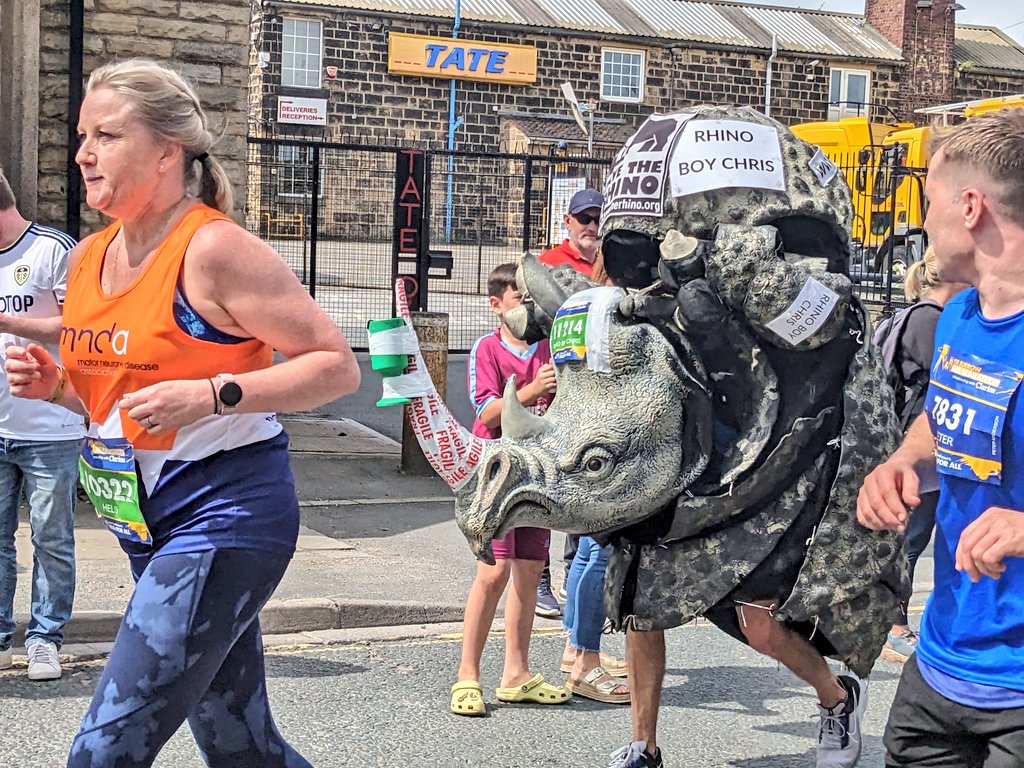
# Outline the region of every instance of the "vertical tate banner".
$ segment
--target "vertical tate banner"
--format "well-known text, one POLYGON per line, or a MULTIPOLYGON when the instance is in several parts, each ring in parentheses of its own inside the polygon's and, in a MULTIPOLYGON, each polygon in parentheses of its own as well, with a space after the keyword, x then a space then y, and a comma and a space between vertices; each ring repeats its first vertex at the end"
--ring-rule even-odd
POLYGON ((402 149, 396 155, 393 236, 392 282, 401 276, 405 278, 406 290, 411 310, 420 311, 425 309, 425 285, 419 284, 427 271, 417 268, 426 258, 423 246, 423 235, 422 231, 424 198, 425 158, 421 150, 402 149))

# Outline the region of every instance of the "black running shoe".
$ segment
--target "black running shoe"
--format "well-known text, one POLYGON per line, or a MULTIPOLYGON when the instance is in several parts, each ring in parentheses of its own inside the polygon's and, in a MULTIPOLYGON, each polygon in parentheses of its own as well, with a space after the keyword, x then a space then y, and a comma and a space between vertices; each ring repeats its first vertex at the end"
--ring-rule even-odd
POLYGON ((605 768, 664 768, 660 749, 656 749, 653 755, 646 751, 646 742, 636 741, 622 748, 611 755, 611 760, 605 768))

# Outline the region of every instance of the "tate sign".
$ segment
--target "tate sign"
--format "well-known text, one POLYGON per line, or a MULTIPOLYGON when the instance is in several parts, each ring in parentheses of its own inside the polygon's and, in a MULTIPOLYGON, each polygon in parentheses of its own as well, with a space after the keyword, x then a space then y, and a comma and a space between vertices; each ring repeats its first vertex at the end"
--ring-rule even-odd
POLYGON ((395 74, 495 82, 524 85, 535 82, 537 74, 537 52, 534 46, 489 43, 473 40, 436 37, 390 32, 389 40, 388 71, 395 74))

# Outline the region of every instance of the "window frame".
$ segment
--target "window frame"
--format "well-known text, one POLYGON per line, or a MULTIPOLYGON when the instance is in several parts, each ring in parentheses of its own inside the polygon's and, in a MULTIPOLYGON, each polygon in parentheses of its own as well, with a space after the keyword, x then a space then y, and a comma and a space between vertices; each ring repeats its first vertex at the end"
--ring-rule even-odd
MULTIPOLYGON (((274 188, 277 197, 296 200, 312 198, 312 159, 313 147, 305 144, 279 144, 276 149, 273 166, 274 172, 274 188), (295 191, 300 183, 306 191, 295 191), (293 158, 284 157, 294 151, 293 158), (303 178, 297 178, 300 171, 303 178), (284 191, 287 184, 289 191, 284 191)), ((323 199, 325 192, 325 168, 321 162, 319 197, 323 199)))
POLYGON ((281 35, 282 40, 281 55, 281 86, 286 88, 307 89, 322 89, 323 77, 323 66, 324 32, 322 20, 304 18, 300 17, 283 17, 281 35), (317 25, 318 33, 318 49, 315 54, 316 60, 316 83, 308 84, 309 75, 314 71, 311 67, 297 68, 294 64, 286 66, 286 56, 290 54, 293 58, 297 55, 308 57, 314 54, 308 50, 309 41, 313 39, 308 33, 309 24, 317 25), (300 23, 306 25, 302 37, 295 33, 289 34, 287 30, 289 23, 293 24, 300 23), (305 50, 299 53, 293 42, 301 39, 306 41, 305 50), (295 75, 300 72, 304 74, 306 82, 301 84, 296 81, 295 75), (289 52, 288 42, 292 42, 292 47, 289 52), (291 80, 287 80, 290 74, 291 80))
POLYGON ((828 121, 835 121, 842 118, 861 116, 870 118, 871 102, 872 77, 873 71, 864 69, 855 69, 843 67, 831 67, 829 74, 829 84, 827 100, 828 121), (857 103, 864 105, 859 112, 849 104, 842 103, 849 101, 849 75, 861 75, 865 77, 864 100, 857 103), (832 81, 835 73, 840 73, 840 82, 839 103, 833 106, 832 95, 832 81))
MULTIPOLYGON (((601 48, 601 54, 599 92, 600 100, 607 102, 638 104, 643 103, 646 84, 647 54, 646 49, 609 46, 601 48), (615 63, 608 61, 608 54, 639 56, 638 77, 639 75, 638 93, 636 97, 613 95, 606 92, 606 66, 615 63)), ((625 77, 624 73, 617 73, 620 77, 625 77)), ((609 82, 608 87, 614 87, 609 82)), ((616 73, 609 73, 610 77, 616 73)), ((624 61, 619 65, 625 65, 624 61)), ((621 88, 622 84, 617 85, 621 88)))

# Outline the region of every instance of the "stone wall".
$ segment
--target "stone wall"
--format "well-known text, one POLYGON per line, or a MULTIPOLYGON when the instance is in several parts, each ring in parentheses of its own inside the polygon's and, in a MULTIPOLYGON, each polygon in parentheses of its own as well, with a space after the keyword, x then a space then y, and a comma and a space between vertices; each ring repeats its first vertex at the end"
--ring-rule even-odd
MULTIPOLYGON (((262 137, 295 138, 368 146, 406 146, 438 151, 447 148, 449 80, 395 75, 387 72, 388 32, 448 37, 448 23, 397 19, 360 13, 272 7, 257 35, 253 84, 259 91, 250 95, 253 131, 262 137), (282 30, 284 13, 323 21, 323 67, 337 67, 336 78, 324 77, 321 88, 281 88, 282 30), (326 127, 275 124, 278 96, 327 99, 328 123, 326 127)), ((488 242, 517 242, 522 235, 522 163, 493 163, 486 157, 508 148, 507 116, 519 114, 569 115, 559 84, 569 80, 579 98, 598 97, 602 46, 642 48, 647 54, 645 88, 641 104, 601 101, 596 116, 635 127, 650 113, 677 110, 696 103, 734 103, 764 110, 767 51, 712 50, 708 48, 643 46, 531 30, 527 40, 537 48, 537 81, 525 86, 458 80, 456 114, 464 120, 456 135, 455 150, 482 155, 456 159, 453 229, 456 239, 485 237, 488 242), (482 235, 478 232, 482 216, 490 223, 482 235)), ((780 54, 773 67, 772 115, 784 123, 827 119, 829 62, 780 54)), ((380 210, 343 202, 340 184, 378 190, 379 182, 357 170, 335 176, 326 171, 327 197, 321 201, 320 233, 329 238, 362 239, 380 222, 380 210)), ((277 194, 272 174, 267 173, 270 151, 252 169, 251 184, 259 180, 260 189, 250 189, 251 218, 287 220, 309 214, 309 199, 277 194)), ((897 93, 896 66, 844 61, 840 66, 873 70, 873 101, 889 104, 897 93)), ((464 22, 459 37, 497 43, 523 43, 522 32, 464 22)), ((556 142, 551 139, 547 152, 534 141, 530 151, 540 155, 553 153, 556 142)), ((431 192, 432 211, 438 210, 440 192, 431 192)), ((330 149, 323 154, 340 158, 346 150, 330 149)), ((548 179, 546 167, 542 182, 534 176, 535 191, 548 179)))
MULTIPOLYGON (((244 206, 246 182, 247 87, 249 80, 249 34, 250 4, 244 0, 85 0, 84 68, 85 76, 100 65, 118 59, 140 56, 169 62, 196 85, 214 132, 223 135, 213 152, 223 164, 235 188, 236 210, 244 206)), ((68 42, 67 1, 43 0, 40 24, 41 59, 40 64, 39 220, 62 227, 65 219, 68 98, 68 42)), ((82 203, 82 235, 102 225, 102 217, 82 203)))
POLYGON ((902 52, 907 65, 899 84, 896 113, 902 120, 912 120, 915 108, 953 102, 953 75, 955 28, 955 13, 953 0, 935 0, 926 7, 918 7, 918 0, 866 0, 865 19, 902 52))
POLYGON ((999 97, 1024 93, 1024 73, 1002 73, 990 71, 979 70, 961 65, 956 72, 955 89, 955 101, 966 101, 999 97))

